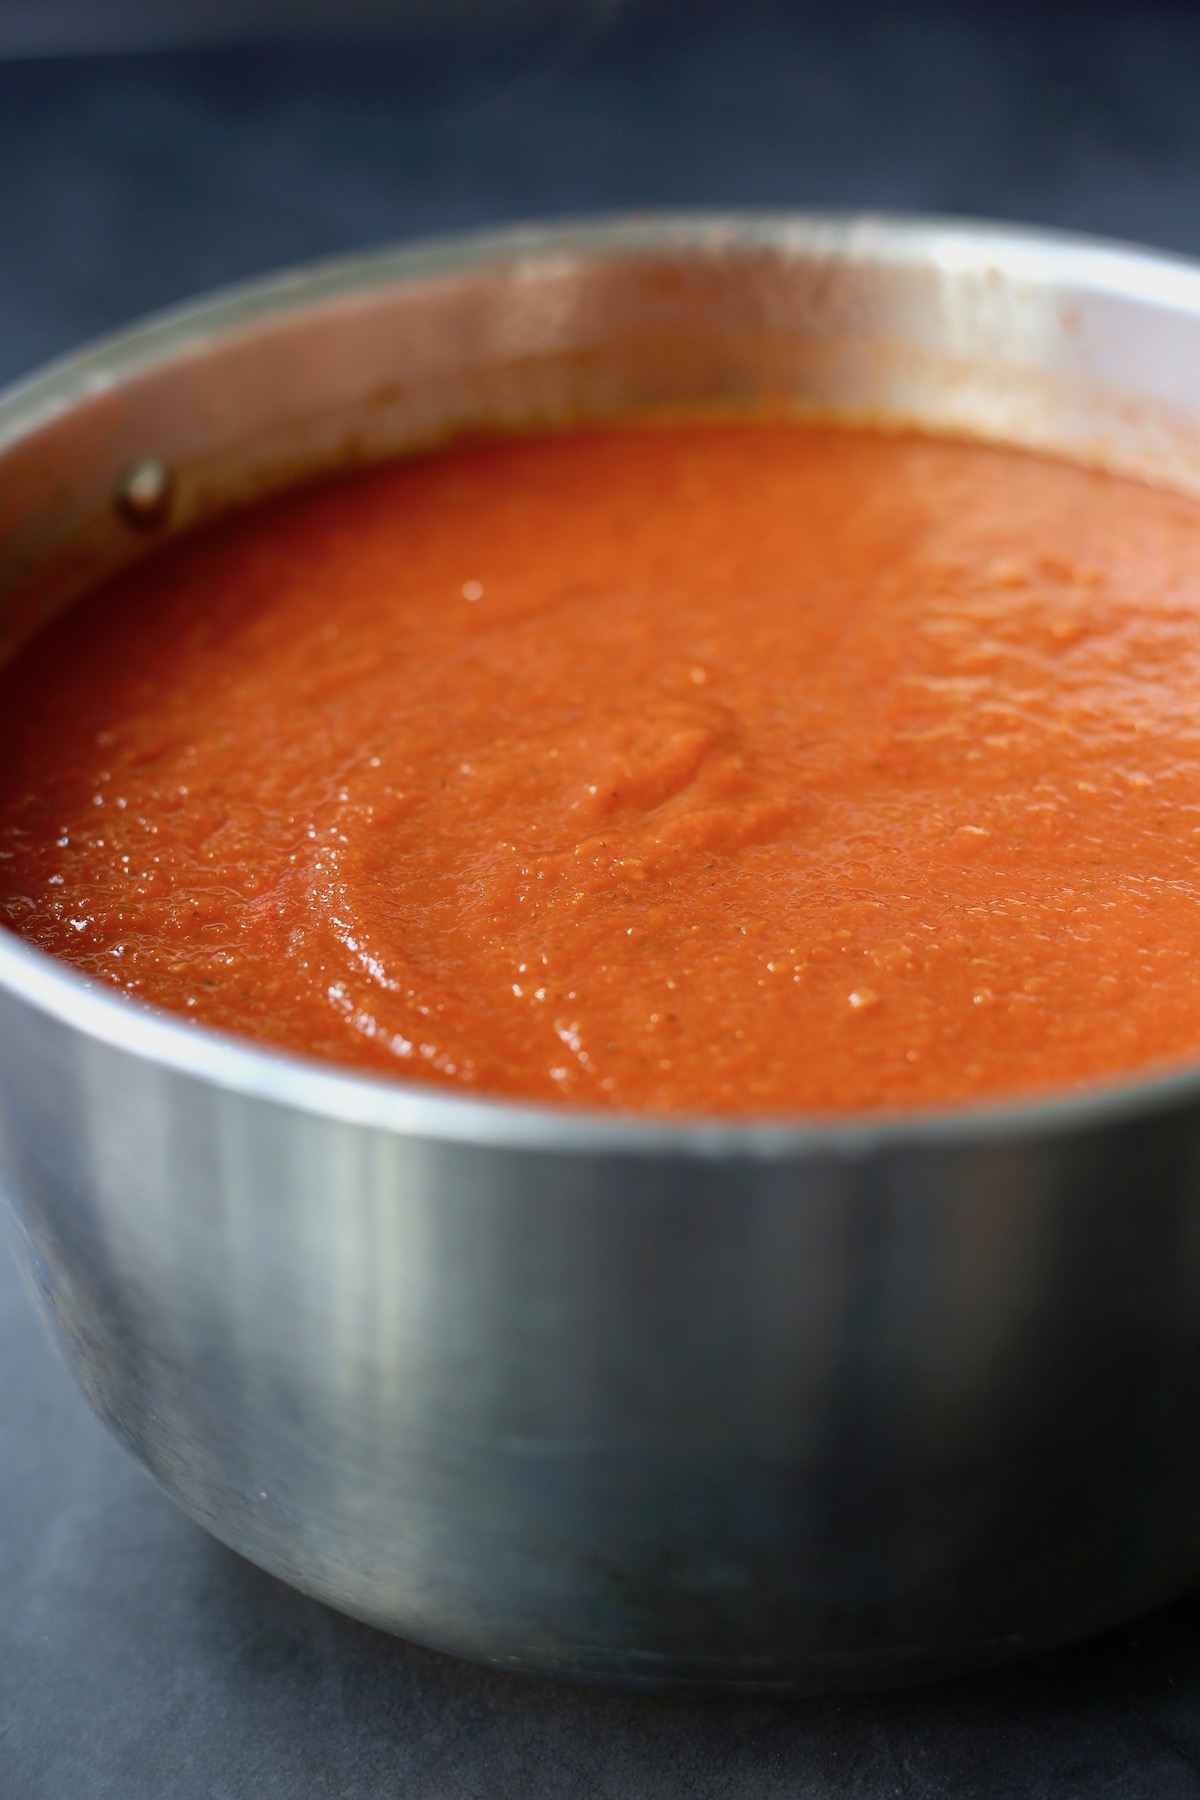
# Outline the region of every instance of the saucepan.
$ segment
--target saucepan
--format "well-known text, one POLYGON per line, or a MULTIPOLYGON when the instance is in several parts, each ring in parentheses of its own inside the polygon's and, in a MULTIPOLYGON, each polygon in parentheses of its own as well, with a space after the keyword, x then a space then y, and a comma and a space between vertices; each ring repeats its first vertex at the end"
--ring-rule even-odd
MULTIPOLYGON (((1020 1103, 839 1119, 659 1121, 454 1097, 281 1054, 144 1009, 0 932, 0 1171, 21 1259, 68 1364, 98 1415, 187 1513, 245 1556, 319 1599, 415 1640, 505 1667, 647 1689, 815 1691, 932 1678, 1044 1650, 1137 1614, 1200 1580, 1200 1067, 1020 1103)), ((0 400, 0 656, 84 588, 178 533, 288 483, 478 430, 532 427, 647 408, 772 404, 839 418, 906 423, 1054 451, 1200 492, 1200 266, 1088 241, 987 226, 866 218, 695 216, 521 230, 374 255, 284 275, 165 316, 61 363, 0 400)))

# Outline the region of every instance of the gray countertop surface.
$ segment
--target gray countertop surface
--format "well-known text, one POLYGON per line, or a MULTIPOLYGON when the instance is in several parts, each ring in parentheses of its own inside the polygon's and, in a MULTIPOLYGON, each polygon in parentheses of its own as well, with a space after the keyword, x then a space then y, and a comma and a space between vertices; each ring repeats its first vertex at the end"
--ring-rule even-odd
MULTIPOLYGON (((1200 253, 1200 12, 1162 5, 787 5, 597 1, 513 33, 54 61, 0 62, 0 378, 9 378, 136 313, 274 266, 378 242, 516 218, 674 205, 824 206, 979 214, 1091 230, 1200 253)), ((211 1541, 163 1499, 91 1418, 53 1354, 0 1236, 0 1800, 465 1800, 469 1796, 695 1796, 699 1800, 1043 1796, 1163 1800, 1200 1794, 1200 1597, 1089 1645, 1000 1675, 911 1693, 802 1703, 657 1701, 568 1689, 481 1670, 391 1640, 291 1592, 211 1541)))

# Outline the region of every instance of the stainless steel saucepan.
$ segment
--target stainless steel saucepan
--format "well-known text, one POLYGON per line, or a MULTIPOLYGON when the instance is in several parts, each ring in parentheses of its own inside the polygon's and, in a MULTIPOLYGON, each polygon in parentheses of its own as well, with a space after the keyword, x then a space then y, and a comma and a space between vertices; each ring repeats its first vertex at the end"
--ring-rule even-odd
MULTIPOLYGON (((329 1603, 423 1642, 506 1666, 630 1686, 817 1690, 933 1677, 1039 1651, 1123 1619, 1200 1581, 1200 1069, 1042 1102, 845 1122, 663 1123, 453 1097, 286 1057, 137 1006, 0 932, 0 1168, 25 1268, 93 1408, 186 1511, 247 1557, 329 1603)), ((780 402, 843 417, 901 421, 1060 451, 1200 492, 1200 267, 1081 240, 949 223, 749 216, 640 220, 455 241, 290 274, 168 316, 58 365, 0 401, 0 656, 83 588, 187 526, 320 470, 401 452, 472 427, 534 425, 667 404, 780 402)))

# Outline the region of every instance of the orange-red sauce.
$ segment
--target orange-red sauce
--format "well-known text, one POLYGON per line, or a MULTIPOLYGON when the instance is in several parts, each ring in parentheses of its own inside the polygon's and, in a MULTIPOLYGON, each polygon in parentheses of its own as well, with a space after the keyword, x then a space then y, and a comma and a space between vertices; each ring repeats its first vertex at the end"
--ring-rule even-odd
POLYGON ((490 1093, 657 1111, 767 1113, 928 1103, 1052 1087, 1200 1053, 1200 505, 1132 483, 999 448, 748 420, 621 427, 464 447, 346 479, 248 513, 127 573, 42 632, 0 677, 0 920, 93 976, 206 1023, 405 1078, 490 1093))

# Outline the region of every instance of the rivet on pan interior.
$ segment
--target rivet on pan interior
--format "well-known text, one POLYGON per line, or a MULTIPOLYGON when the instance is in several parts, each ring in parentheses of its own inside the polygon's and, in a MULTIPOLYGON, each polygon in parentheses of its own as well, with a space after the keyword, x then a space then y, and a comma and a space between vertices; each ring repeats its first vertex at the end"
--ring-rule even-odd
POLYGON ((133 460, 122 469, 117 479, 114 497, 116 508, 128 523, 139 529, 149 529, 161 524, 169 514, 173 489, 173 476, 169 467, 162 459, 152 456, 143 456, 133 460))

